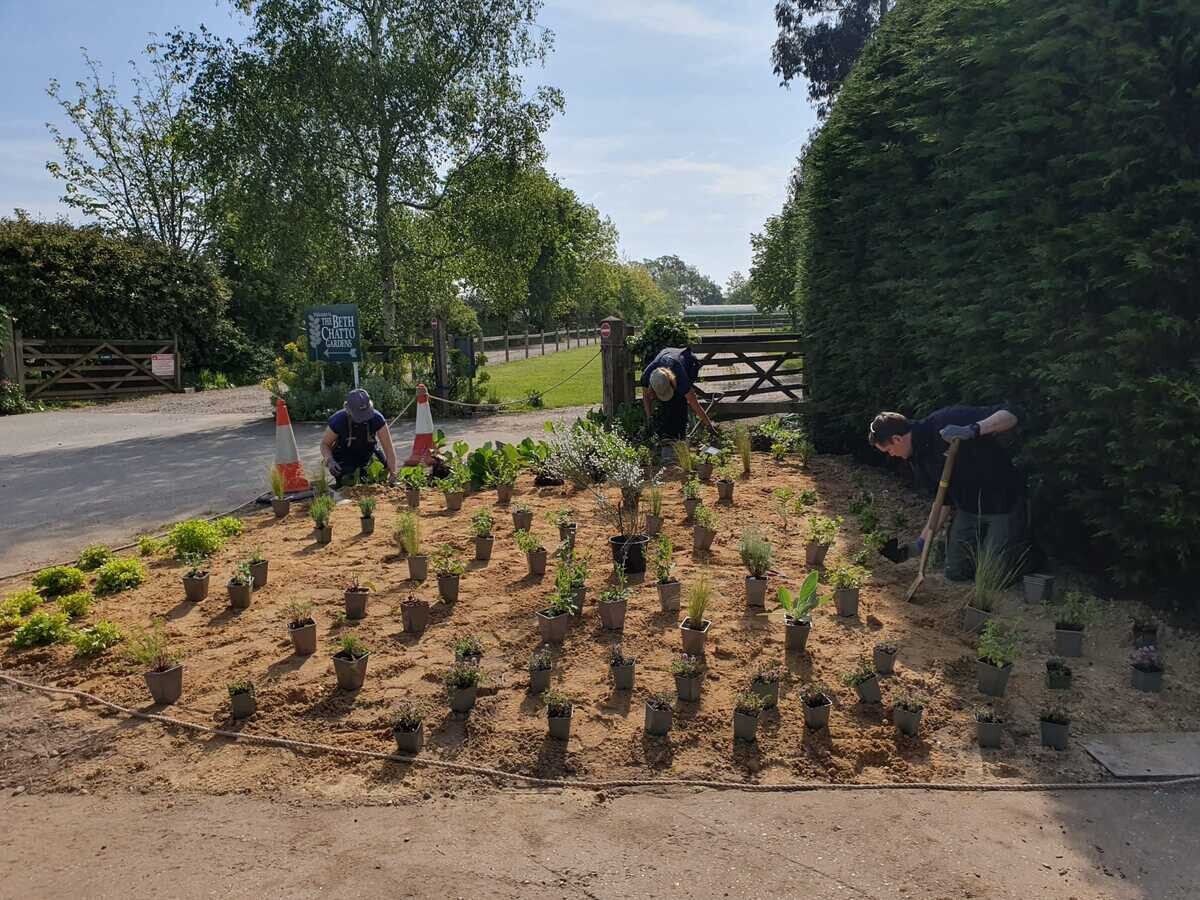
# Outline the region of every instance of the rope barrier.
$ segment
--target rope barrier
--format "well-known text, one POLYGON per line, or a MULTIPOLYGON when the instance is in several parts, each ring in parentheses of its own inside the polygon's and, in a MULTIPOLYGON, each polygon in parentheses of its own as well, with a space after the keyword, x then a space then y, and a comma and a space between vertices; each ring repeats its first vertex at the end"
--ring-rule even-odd
POLYGON ((1143 790, 1200 784, 1200 775, 1156 781, 1116 782, 1002 783, 904 782, 870 783, 802 782, 767 784, 701 779, 620 779, 596 781, 540 777, 483 766, 318 743, 214 728, 185 720, 129 708, 84 691, 43 685, 0 672, 0 680, 19 687, 48 694, 72 696, 138 719, 241 742, 301 751, 313 751, 355 758, 396 762, 510 782, 517 781, 538 787, 595 790, 678 787, 768 793, 787 793, 825 791, 873 791, 918 790, 937 792, 1024 792, 1143 790))

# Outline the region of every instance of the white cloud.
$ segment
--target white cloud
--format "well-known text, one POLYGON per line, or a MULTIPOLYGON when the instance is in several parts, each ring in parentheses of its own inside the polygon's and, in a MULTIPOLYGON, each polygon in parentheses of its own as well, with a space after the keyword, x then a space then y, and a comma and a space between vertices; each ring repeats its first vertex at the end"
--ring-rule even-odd
POLYGON ((551 0, 549 6, 608 22, 642 30, 689 38, 699 38, 735 43, 760 43, 773 39, 773 30, 768 27, 756 27, 724 20, 681 0, 551 0))

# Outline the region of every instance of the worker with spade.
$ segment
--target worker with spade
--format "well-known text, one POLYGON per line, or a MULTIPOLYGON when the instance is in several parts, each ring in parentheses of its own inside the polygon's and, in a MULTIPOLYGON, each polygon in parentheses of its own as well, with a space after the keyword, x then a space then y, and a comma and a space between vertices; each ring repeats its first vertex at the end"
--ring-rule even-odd
POLYGON ((927 527, 910 547, 898 547, 894 541, 882 553, 894 562, 901 562, 914 552, 918 553, 938 534, 952 508, 954 516, 947 541, 945 576, 952 581, 969 581, 974 579, 975 560, 980 548, 985 546, 1003 555, 1005 569, 1018 567, 1026 555, 1026 506, 1024 481, 1007 450, 995 437, 1014 428, 1019 422, 1018 416, 1005 404, 985 407, 955 406, 937 410, 922 419, 912 420, 897 412, 882 412, 869 424, 869 442, 881 452, 909 462, 919 487, 934 495, 943 473, 946 452, 951 441, 960 441, 941 512, 933 527, 927 527))
POLYGON ((643 406, 647 421, 660 439, 676 440, 686 438, 689 407, 709 430, 713 430, 713 424, 706 411, 701 407, 693 386, 700 373, 701 364, 690 348, 665 348, 645 367, 641 380, 643 406), (654 406, 656 400, 661 405, 656 417, 654 406))

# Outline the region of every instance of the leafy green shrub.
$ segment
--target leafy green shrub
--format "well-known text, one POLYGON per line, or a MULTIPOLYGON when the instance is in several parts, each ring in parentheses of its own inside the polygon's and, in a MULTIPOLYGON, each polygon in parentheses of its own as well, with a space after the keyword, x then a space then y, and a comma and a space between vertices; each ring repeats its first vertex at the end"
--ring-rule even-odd
POLYGON ((213 524, 224 537, 233 537, 241 535, 244 529, 244 523, 238 518, 231 516, 225 516, 215 520, 213 524))
POLYGON ((41 646, 64 642, 69 639, 71 633, 67 614, 60 613, 35 612, 13 632, 11 643, 12 647, 18 649, 34 646, 41 646))
POLYGON ((1200 562, 1200 469, 1193 464, 1200 446, 1200 378, 1195 349, 1200 343, 1195 284, 1200 283, 1200 230, 1193 225, 1200 166, 1193 115, 1200 79, 1200 8, 1191 0, 1166 0, 1152 5, 1065 0, 925 0, 895 5, 850 72, 831 114, 804 156, 797 289, 809 338, 804 363, 813 435, 821 451, 868 453, 864 429, 881 404, 916 416, 954 402, 1010 402, 1022 408, 1021 462, 1033 473, 1040 536, 1109 562, 1111 576, 1126 582, 1193 576, 1200 562), (971 352, 946 352, 949 343, 971 352))
POLYGON ((143 557, 151 557, 156 556, 164 552, 169 546, 169 542, 149 535, 144 535, 139 537, 137 542, 140 555, 143 557))
POLYGON ((97 655, 120 642, 124 638, 115 623, 102 620, 92 626, 81 629, 71 636, 71 642, 75 649, 75 656, 79 658, 92 657, 97 655))
POLYGON ((33 586, 45 597, 51 598, 74 592, 83 588, 86 583, 86 577, 80 569, 72 566, 52 566, 38 572, 32 579, 33 586))
POLYGON ((101 544, 87 545, 81 552, 75 566, 83 571, 93 571, 114 557, 113 551, 106 546, 101 544))
POLYGON ((205 558, 210 557, 222 547, 226 538, 215 524, 201 519, 194 519, 178 523, 171 528, 166 541, 172 547, 175 558, 198 557, 205 558))
POLYGON ((8 379, 0 379, 0 416, 19 414, 34 411, 39 408, 39 404, 32 404, 27 400, 21 387, 16 383, 8 379))
POLYGON ((107 563, 98 570, 95 585, 95 593, 101 596, 113 594, 135 587, 143 583, 146 576, 146 570, 144 566, 139 560, 131 558, 118 558, 107 563))
POLYGON ((86 615, 90 609, 93 597, 89 591, 80 591, 57 598, 57 604, 61 612, 65 613, 70 619, 76 619, 86 615))
POLYGON ((28 589, 13 593, 6 597, 0 607, 15 613, 20 616, 28 615, 34 609, 43 603, 43 597, 36 590, 28 589))
POLYGON ((644 368, 663 349, 670 347, 682 348, 688 346, 694 339, 694 334, 680 316, 658 315, 650 318, 638 332, 627 339, 627 345, 634 355, 637 362, 644 368))

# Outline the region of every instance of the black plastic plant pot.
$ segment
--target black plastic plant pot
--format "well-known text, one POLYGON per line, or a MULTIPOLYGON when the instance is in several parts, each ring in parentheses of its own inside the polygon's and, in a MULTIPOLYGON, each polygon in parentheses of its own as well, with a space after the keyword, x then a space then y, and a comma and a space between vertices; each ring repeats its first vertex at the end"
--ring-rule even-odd
POLYGON ((746 602, 748 607, 761 608, 765 608, 765 602, 768 584, 768 579, 764 577, 747 576, 745 580, 746 602))
POLYGON ((832 704, 832 700, 817 706, 804 705, 804 715, 805 727, 810 730, 819 730, 827 727, 829 721, 832 704))
POLYGON ((423 747, 424 739, 424 728, 422 722, 415 730, 409 731, 394 729, 393 734, 399 752, 414 754, 419 753, 423 747))
POLYGON ((702 678, 699 676, 691 678, 680 675, 674 675, 677 695, 680 701, 689 702, 697 702, 700 698, 702 678))
POLYGON ((879 675, 889 675, 893 674, 897 651, 887 652, 881 648, 877 647, 873 649, 873 660, 876 670, 879 675))
POLYGON ((834 591, 833 597, 837 615, 844 618, 852 618, 858 615, 860 592, 858 588, 841 588, 834 591))
POLYGON ((1084 632, 1082 628, 1076 629, 1070 629, 1056 626, 1055 633, 1055 656, 1075 658, 1083 655, 1084 632))
POLYGON ((699 629, 688 627, 688 619, 679 625, 683 653, 692 656, 703 656, 705 652, 706 637, 711 624, 710 620, 705 620, 699 629))
POLYGON ((252 586, 255 591, 267 585, 269 560, 263 560, 249 565, 252 578, 252 586))
POLYGON ((339 689, 350 691, 360 690, 364 682, 369 656, 363 656, 356 659, 350 659, 336 654, 332 659, 339 689))
POLYGON ((983 749, 996 749, 1001 747, 1003 734, 1003 723, 997 722, 984 722, 976 721, 976 727, 978 744, 983 749))
POLYGON ((1163 683, 1163 671, 1146 671, 1131 666, 1131 684, 1137 691, 1158 693, 1162 691, 1163 683))
POLYGON ((283 498, 274 498, 271 502, 273 513, 276 518, 284 518, 289 514, 291 504, 290 500, 283 498))
POLYGON ((537 474, 534 479, 534 485, 537 487, 554 487, 561 486, 565 483, 562 479, 544 474, 537 474))
POLYGON ((785 642, 785 653, 804 653, 812 628, 810 619, 806 618, 798 620, 793 619, 789 616, 785 616, 784 624, 785 642))
POLYGON ((645 549, 648 543, 649 539, 645 534, 640 534, 627 537, 623 535, 612 536, 609 540, 612 557, 614 564, 621 567, 626 574, 635 574, 644 573, 646 569, 645 549))
POLYGON ((450 688, 449 693, 449 704, 452 712, 459 713, 468 713, 473 709, 476 703, 477 695, 477 685, 465 688, 450 688))
POLYGON ((1044 721, 1040 721, 1041 745, 1061 751, 1068 750, 1070 727, 1069 723, 1064 724, 1044 721))
POLYGON ((534 576, 544 575, 546 570, 547 558, 547 550, 544 548, 526 552, 527 566, 529 575, 534 576))
POLYGON ((185 599, 189 602, 201 602, 208 596, 210 579, 210 574, 206 574, 199 578, 190 578, 186 576, 182 578, 185 594, 185 599))
POLYGON ((569 542, 569 546, 574 547, 575 539, 577 532, 577 524, 573 523, 563 524, 558 526, 559 536, 560 542, 569 542))
POLYGON ((449 511, 457 511, 461 509, 465 495, 463 491, 446 491, 444 494, 445 508, 449 511))
POLYGON ((1070 690, 1072 683, 1073 674, 1062 670, 1048 669, 1046 675, 1046 684, 1048 689, 1055 690, 1070 690))
POLYGON ((249 692, 236 694, 231 697, 231 714, 234 719, 239 720, 248 718, 256 712, 256 698, 254 694, 249 692))
POLYGON ((523 530, 528 531, 532 524, 533 518, 533 514, 531 510, 515 510, 511 513, 514 525, 514 530, 523 530))
POLYGON ((1055 576, 1040 574, 1028 574, 1024 576, 1022 585, 1024 602, 1032 604, 1046 604, 1053 601, 1055 589, 1055 576))
POLYGON ((920 710, 915 711, 902 708, 895 708, 893 711, 893 722, 897 730, 902 734, 909 736, 915 736, 918 734, 922 713, 920 710))
POLYGON ((183 665, 176 665, 168 669, 160 671, 156 670, 145 672, 145 679, 150 693, 155 704, 168 705, 175 703, 181 697, 183 686, 183 665))
POLYGON ((492 555, 494 544, 494 536, 490 535, 478 536, 474 538, 475 552, 475 559, 478 561, 489 561, 492 555))
POLYGON ((696 524, 693 528, 693 548, 694 552, 706 552, 710 551, 716 536, 716 531, 696 524))
POLYGON ((656 708, 647 703, 645 707, 645 733, 654 736, 666 736, 671 729, 673 720, 673 710, 669 707, 665 709, 656 708))
POLYGON ((330 543, 332 539, 332 526, 330 525, 322 528, 316 528, 314 532, 316 544, 325 545, 330 543))
POLYGON ((597 605, 602 626, 605 630, 618 631, 623 630, 627 611, 627 600, 623 599, 616 601, 600 601, 597 605))
POLYGON ((635 665, 632 661, 626 664, 619 666, 614 665, 609 667, 612 674, 614 690, 621 691, 629 691, 633 690, 635 678, 635 665))
POLYGON ((295 655, 302 656, 312 655, 316 651, 317 641, 317 629, 315 623, 311 622, 307 624, 294 627, 289 623, 289 633, 293 643, 295 655))
POLYGON ((571 599, 571 615, 576 618, 582 616, 585 607, 587 590, 586 585, 579 585, 571 599))
POLYGON ((808 542, 805 546, 805 555, 806 565, 811 568, 821 568, 831 545, 808 542))
POLYGON ((662 517, 648 514, 645 517, 645 532, 648 537, 655 537, 660 533, 662 525, 662 517))
POLYGON ((361 587, 357 589, 347 589, 344 593, 344 605, 346 618, 350 620, 360 620, 366 617, 367 602, 370 594, 369 589, 361 587))
POLYGON ((974 607, 968 605, 963 608, 962 622, 963 631, 972 634, 980 632, 989 619, 990 614, 974 607))
POLYGON ((1012 664, 1002 667, 998 667, 981 660, 976 660, 977 674, 977 685, 980 692, 986 695, 994 697, 1000 697, 1004 696, 1012 669, 1012 664))
POLYGON ((422 635, 428 626, 430 619, 430 606, 427 600, 410 600, 402 602, 401 611, 404 632, 418 636, 422 635))
POLYGON ((717 481, 718 502, 724 505, 732 505, 733 501, 734 485, 734 481, 717 481))
POLYGON ((513 485, 499 485, 497 488, 497 501, 501 504, 507 504, 510 502, 513 495, 514 487, 513 485))
POLYGON ((548 691, 550 687, 552 670, 550 669, 530 669, 529 693, 540 694, 548 691))
POLYGON ((415 509, 419 508, 420 502, 421 492, 419 488, 406 488, 405 493, 405 497, 406 505, 411 509, 415 509))
POLYGON ((410 580, 419 582, 423 582, 427 578, 428 572, 428 556, 423 554, 421 555, 411 555, 407 557, 407 563, 409 571, 410 580))
POLYGON ((697 465, 696 470, 697 475, 700 480, 705 483, 710 482, 713 472, 714 467, 712 463, 708 462, 702 462, 697 465))
POLYGON ((880 687, 877 675, 855 685, 855 689, 862 704, 879 704, 882 700, 880 687))
POLYGON ((250 607, 251 603, 253 590, 252 585, 245 585, 230 583, 227 587, 230 608, 239 609, 246 609, 250 607))
POLYGON ((553 613, 549 610, 543 610, 536 613, 540 635, 543 642, 556 644, 562 643, 565 639, 570 621, 568 613, 553 613))
POLYGON ((680 607, 681 589, 682 585, 679 581, 675 580, 668 582, 661 582, 657 584, 657 589, 660 605, 661 612, 679 611, 680 607))
POLYGON ((456 602, 459 596, 461 576, 456 574, 438 574, 437 580, 439 595, 443 601, 449 604, 456 602))
POLYGON ((745 742, 757 742, 757 730, 759 717, 755 715, 750 715, 735 711, 733 717, 733 725, 734 739, 745 742))
POLYGON ((567 714, 563 716, 547 716, 549 734, 553 738, 564 741, 569 740, 571 724, 571 711, 569 708, 567 714))
POLYGON ((360 526, 361 534, 366 535, 370 535, 374 533, 375 525, 375 520, 373 516, 371 517, 360 517, 360 526))

